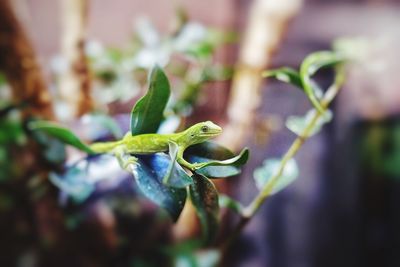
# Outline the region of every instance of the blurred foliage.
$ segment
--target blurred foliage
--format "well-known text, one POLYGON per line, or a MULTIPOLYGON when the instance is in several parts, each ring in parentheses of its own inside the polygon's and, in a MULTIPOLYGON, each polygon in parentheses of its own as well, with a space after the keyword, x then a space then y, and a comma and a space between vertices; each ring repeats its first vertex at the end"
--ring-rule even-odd
MULTIPOLYGON (((187 116, 198 100, 201 89, 207 82, 225 79, 230 76, 228 68, 213 63, 213 55, 218 47, 227 41, 226 35, 207 29, 199 24, 187 21, 181 13, 183 19, 172 35, 161 36, 147 20, 140 20, 136 28, 136 34, 127 49, 105 49, 97 43, 88 44, 87 50, 96 81, 95 94, 99 95, 98 101, 106 105, 116 101, 126 101, 137 95, 147 79, 148 89, 132 108, 129 121, 123 123, 112 117, 102 114, 87 114, 80 121, 88 124, 89 131, 74 133, 78 127, 72 125, 62 126, 56 123, 33 118, 23 121, 20 116, 23 106, 14 104, 9 97, 0 99, 0 184, 15 183, 21 169, 19 158, 21 150, 28 149, 30 143, 40 150, 38 156, 47 168, 46 173, 28 174, 27 188, 36 190, 27 199, 36 201, 45 196, 53 200, 56 195, 59 206, 52 207, 58 212, 55 216, 62 224, 65 238, 82 238, 79 233, 84 232, 88 242, 100 247, 96 256, 103 260, 103 251, 117 251, 122 254, 115 256, 123 266, 160 266, 160 261, 166 266, 215 266, 221 258, 220 251, 211 248, 217 236, 220 222, 220 208, 228 208, 242 216, 246 207, 230 197, 219 194, 212 180, 238 175, 249 157, 249 151, 244 149, 236 156, 228 149, 210 141, 189 147, 182 156, 190 163, 204 163, 203 167, 195 170, 187 170, 177 162, 178 148, 174 143, 169 144, 169 151, 144 155, 133 155, 139 159, 131 172, 135 180, 134 184, 112 155, 94 153, 85 142, 116 140, 122 137, 125 124, 130 123, 129 131, 133 136, 148 133, 171 133, 178 129, 180 116, 187 116), (203 235, 198 239, 172 245, 166 229, 170 223, 178 220, 187 201, 191 201, 200 222, 203 235), (151 219, 145 216, 150 204, 140 197, 143 196, 162 210, 153 211, 151 219), (78 148, 66 154, 66 145, 78 148), (172 78, 168 79, 162 68, 166 68, 172 78), (95 226, 92 236, 87 229, 95 226), (97 225, 90 221, 97 216, 97 225), (102 238, 104 243, 95 243, 102 238), (57 194, 51 194, 56 187, 57 194), (176 89, 172 93, 170 87, 176 89)), ((306 139, 320 130, 323 124, 331 120, 332 115, 321 103, 323 92, 312 78, 320 69, 339 65, 344 57, 334 52, 324 51, 312 54, 303 61, 299 70, 283 68, 266 72, 265 76, 287 82, 301 89, 310 100, 314 108, 303 117, 288 117, 286 124, 289 129, 302 138, 306 139), (303 136, 303 132, 313 126, 308 136, 303 136), (312 119, 317 115, 321 115, 317 121, 312 119)), ((277 176, 277 181, 272 188, 271 195, 289 186, 297 178, 299 170, 294 159, 286 160, 280 159, 266 159, 261 167, 253 171, 257 187, 262 191, 277 176)), ((0 212, 15 206, 13 193, 0 190, 0 212)), ((38 238, 41 245, 50 251, 54 241, 51 233, 38 238)), ((10 96, 4 77, 0 74, 0 95, 10 96)), ((62 73, 62 62, 56 66, 58 74, 62 73)))
POLYGON ((394 117, 379 121, 365 121, 356 125, 359 127, 357 136, 359 144, 358 149, 360 154, 361 162, 364 166, 363 171, 370 176, 382 177, 390 178, 396 180, 400 177, 400 123, 398 117, 394 117))
MULTIPOLYGON (((226 148, 210 142, 206 142, 191 147, 185 151, 184 156, 190 163, 203 162, 205 166, 196 170, 188 171, 181 167, 177 161, 178 146, 174 143, 170 143, 169 153, 149 153, 149 155, 134 155, 139 159, 132 170, 136 183, 142 194, 154 203, 166 210, 174 221, 178 219, 186 201, 188 188, 190 198, 196 210, 202 226, 205 245, 209 244, 215 237, 218 227, 218 212, 219 208, 218 193, 210 179, 236 175, 240 173, 240 167, 248 161, 249 151, 245 148, 240 154, 236 156, 226 148)), ((54 123, 43 121, 34 121, 29 124, 30 129, 37 132, 46 134, 87 153, 89 155, 86 159, 86 167, 80 167, 76 164, 68 167, 63 174, 51 174, 50 179, 64 193, 69 195, 78 203, 84 201, 95 191, 93 185, 87 181, 88 174, 86 170, 97 157, 89 156, 96 154, 71 131, 54 123)), ((169 82, 163 70, 159 67, 155 67, 149 76, 147 93, 136 103, 131 112, 131 134, 136 135, 151 133, 156 133, 164 118, 164 112, 170 93, 169 82)))
MULTIPOLYGON (((147 18, 141 17, 135 22, 133 37, 124 48, 106 48, 100 43, 96 41, 88 42, 85 50, 90 62, 94 80, 93 95, 98 104, 105 106, 116 101, 126 102, 139 94, 146 80, 145 74, 156 65, 166 69, 171 74, 172 80, 173 96, 169 105, 170 111, 182 116, 189 116, 201 93, 201 89, 209 82, 225 80, 231 76, 232 69, 215 62, 214 57, 216 50, 223 45, 235 41, 235 36, 231 33, 227 33, 208 28, 199 23, 190 21, 185 12, 181 11, 176 14, 179 21, 174 30, 162 35, 147 18)), ((66 68, 65 60, 61 57, 56 57, 53 61, 53 70, 56 78, 64 72, 66 68)))

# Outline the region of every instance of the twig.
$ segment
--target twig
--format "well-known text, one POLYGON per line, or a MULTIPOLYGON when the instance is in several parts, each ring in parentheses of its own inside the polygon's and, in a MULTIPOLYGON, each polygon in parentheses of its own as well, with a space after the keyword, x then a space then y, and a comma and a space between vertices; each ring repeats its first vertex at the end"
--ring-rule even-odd
MULTIPOLYGON (((281 160, 278 170, 269 180, 260 191, 250 204, 243 209, 239 223, 237 225, 232 232, 231 236, 222 245, 222 249, 226 250, 238 236, 242 230, 256 213, 269 196, 282 175, 288 161, 292 159, 310 136, 320 118, 323 114, 316 112, 303 131, 294 141, 281 160)), ((344 80, 344 74, 343 65, 337 68, 337 73, 334 84, 327 90, 320 104, 325 112, 328 107, 342 87, 344 80)))

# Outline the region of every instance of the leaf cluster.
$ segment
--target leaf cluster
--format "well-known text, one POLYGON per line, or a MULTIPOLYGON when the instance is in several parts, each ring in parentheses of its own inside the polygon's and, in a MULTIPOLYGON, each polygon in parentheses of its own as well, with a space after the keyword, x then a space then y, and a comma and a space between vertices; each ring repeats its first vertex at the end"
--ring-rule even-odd
MULTIPOLYGON (((213 142, 205 142, 186 149, 184 156, 189 163, 204 163, 204 167, 194 170, 186 170, 176 161, 178 149, 176 144, 170 143, 168 154, 164 153, 157 153, 146 155, 135 155, 139 161, 132 170, 138 188, 148 199, 166 210, 174 221, 178 219, 188 198, 196 209, 203 231, 203 239, 205 243, 210 243, 214 238, 217 230, 219 210, 218 192, 210 179, 230 177, 239 174, 241 166, 247 162, 249 153, 246 148, 237 156, 227 149, 213 142)), ((164 111, 170 96, 170 87, 168 79, 161 67, 155 67, 149 75, 149 84, 147 93, 139 99, 132 109, 130 129, 132 135, 156 133, 165 118, 164 111)), ((76 201, 82 201, 89 196, 93 189, 90 185, 86 185, 83 178, 79 178, 82 170, 74 166, 62 175, 51 175, 51 181, 61 189, 75 196, 76 201), (83 180, 80 185, 76 180, 83 180)), ((30 129, 43 132, 94 157, 95 153, 89 146, 68 129, 52 122, 42 121, 35 121, 30 123, 30 129)))

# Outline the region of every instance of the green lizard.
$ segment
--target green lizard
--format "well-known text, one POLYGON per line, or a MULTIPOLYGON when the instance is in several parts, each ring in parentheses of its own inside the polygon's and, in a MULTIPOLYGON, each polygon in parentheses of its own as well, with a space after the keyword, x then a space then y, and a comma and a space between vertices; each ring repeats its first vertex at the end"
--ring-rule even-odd
POLYGON ((120 140, 112 142, 100 142, 91 144, 90 149, 97 153, 111 153, 116 156, 122 168, 128 169, 130 164, 135 164, 138 159, 130 154, 145 154, 168 151, 170 142, 178 144, 177 162, 181 165, 191 170, 195 170, 204 166, 204 163, 188 163, 183 157, 183 153, 187 147, 201 143, 218 135, 222 132, 222 128, 210 121, 205 122, 201 122, 194 125, 182 132, 170 134, 144 134, 132 136, 131 132, 126 133, 124 137, 120 140))

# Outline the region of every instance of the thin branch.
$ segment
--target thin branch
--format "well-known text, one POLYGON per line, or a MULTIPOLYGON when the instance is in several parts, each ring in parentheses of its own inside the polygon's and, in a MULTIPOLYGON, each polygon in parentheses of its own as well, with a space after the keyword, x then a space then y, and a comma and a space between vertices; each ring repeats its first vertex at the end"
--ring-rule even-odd
MULTIPOLYGON (((236 238, 247 224, 254 216, 270 195, 279 179, 282 175, 289 160, 292 159, 310 136, 313 130, 323 114, 315 111, 315 114, 306 126, 303 131, 294 141, 281 160, 278 170, 268 181, 249 205, 244 208, 240 220, 229 239, 227 239, 225 243, 222 244, 222 249, 226 249, 236 238)), ((334 84, 327 90, 320 104, 325 112, 328 107, 340 90, 344 82, 344 71, 342 66, 339 66, 337 72, 334 84)))

